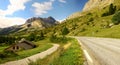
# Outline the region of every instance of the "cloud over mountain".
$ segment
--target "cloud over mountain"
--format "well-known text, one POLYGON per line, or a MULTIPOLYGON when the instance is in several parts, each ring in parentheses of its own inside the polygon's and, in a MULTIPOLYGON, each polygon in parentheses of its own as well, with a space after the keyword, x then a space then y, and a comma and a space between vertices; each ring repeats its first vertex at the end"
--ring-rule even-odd
POLYGON ((6 10, 4 10, 0 9, 0 16, 2 16, 11 15, 17 11, 22 10, 26 9, 25 8, 25 3, 29 2, 31 0, 9 0, 10 4, 8 5, 6 10))
POLYGON ((66 1, 64 0, 59 0, 59 2, 66 3, 66 1))
POLYGON ((7 27, 15 25, 19 25, 25 23, 25 19, 23 18, 18 17, 14 17, 10 18, 11 17, 7 18, 9 17, 1 17, 0 20, 0 27, 5 28, 3 27, 7 27))
POLYGON ((9 0, 10 4, 8 5, 6 10, 4 10, 0 9, 0 27, 6 27, 19 24, 23 24, 25 21, 25 19, 20 17, 5 17, 8 15, 12 15, 16 12, 22 10, 24 10, 26 8, 25 4, 31 0, 9 0))
POLYGON ((31 5, 35 8, 34 13, 35 11, 35 15, 42 15, 46 13, 48 13, 46 12, 52 9, 52 5, 55 0, 50 0, 49 2, 37 3, 39 2, 35 2, 31 5))

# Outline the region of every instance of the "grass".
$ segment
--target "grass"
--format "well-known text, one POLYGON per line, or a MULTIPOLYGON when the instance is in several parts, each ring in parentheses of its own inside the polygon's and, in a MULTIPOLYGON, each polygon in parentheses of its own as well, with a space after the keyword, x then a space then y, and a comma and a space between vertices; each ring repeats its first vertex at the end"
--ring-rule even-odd
POLYGON ((18 60, 23 58, 28 57, 35 54, 39 53, 48 49, 53 46, 52 45, 52 44, 48 41, 50 40, 47 39, 40 41, 34 43, 38 46, 36 48, 28 50, 26 50, 20 51, 15 53, 18 55, 13 57, 12 55, 12 57, 0 58, 0 63, 8 62, 9 61, 18 60))
POLYGON ((8 47, 9 46, 0 46, 0 53, 2 53, 4 49, 8 47))
POLYGON ((80 46, 77 41, 76 39, 72 39, 68 44, 69 46, 69 43, 71 43, 71 45, 66 49, 65 50, 63 46, 62 46, 55 52, 47 57, 43 59, 41 59, 36 62, 32 62, 28 65, 83 65, 84 61, 83 51, 81 50, 80 46))
POLYGON ((26 50, 19 52, 18 53, 19 57, 17 58, 22 58, 26 57, 39 53, 48 49, 53 46, 52 45, 51 43, 41 43, 41 41, 39 41, 35 43, 39 46, 38 47, 30 50, 26 50))
POLYGON ((57 59, 50 64, 52 65, 83 65, 84 60, 83 55, 83 53, 81 49, 79 43, 78 45, 77 39, 76 41, 75 39, 71 41, 72 45, 66 50, 65 50, 63 54, 61 54, 61 56, 57 59))

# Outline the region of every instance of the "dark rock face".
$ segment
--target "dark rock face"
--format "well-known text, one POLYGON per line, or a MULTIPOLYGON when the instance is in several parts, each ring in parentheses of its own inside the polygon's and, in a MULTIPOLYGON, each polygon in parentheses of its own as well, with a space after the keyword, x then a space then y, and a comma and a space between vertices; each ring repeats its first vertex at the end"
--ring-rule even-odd
POLYGON ((43 18, 38 17, 34 17, 29 19, 25 22, 28 23, 30 23, 36 20, 41 20, 43 18))

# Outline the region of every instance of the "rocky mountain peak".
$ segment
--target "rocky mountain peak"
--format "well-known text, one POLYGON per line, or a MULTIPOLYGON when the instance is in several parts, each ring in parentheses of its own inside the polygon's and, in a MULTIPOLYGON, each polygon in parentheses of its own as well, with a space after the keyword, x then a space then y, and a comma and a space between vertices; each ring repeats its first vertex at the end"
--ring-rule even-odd
POLYGON ((50 16, 47 18, 35 17, 33 17, 27 20, 26 23, 31 23, 36 21, 37 20, 43 21, 47 23, 55 23, 57 21, 52 17, 50 16))
POLYGON ((37 17, 33 17, 27 20, 24 26, 27 27, 41 27, 42 28, 49 27, 56 24, 56 20, 52 17, 51 16, 47 18, 37 17))
POLYGON ((40 17, 33 17, 31 18, 27 20, 26 19, 26 24, 29 23, 31 23, 35 21, 36 20, 42 20, 42 18, 40 17))

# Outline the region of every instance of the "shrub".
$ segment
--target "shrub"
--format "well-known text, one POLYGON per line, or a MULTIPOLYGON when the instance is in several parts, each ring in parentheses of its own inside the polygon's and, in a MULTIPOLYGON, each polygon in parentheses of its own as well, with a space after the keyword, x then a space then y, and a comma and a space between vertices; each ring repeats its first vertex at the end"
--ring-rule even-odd
POLYGON ((52 43, 67 43, 68 39, 69 41, 70 39, 66 37, 57 37, 56 35, 52 34, 49 39, 52 43))
POLYGON ((110 3, 109 10, 101 15, 102 17, 114 14, 116 10, 116 5, 115 7, 112 3, 111 5, 110 3))
POLYGON ((32 33, 27 37, 27 40, 34 41, 36 36, 34 35, 36 34, 32 33))
POLYGON ((112 19, 113 24, 117 25, 118 24, 120 23, 120 11, 116 13, 115 14, 112 19))
POLYGON ((1 53, 0 54, 0 58, 4 58, 17 56, 17 54, 15 52, 11 51, 5 51, 1 53))
POLYGON ((87 30, 84 28, 82 28, 81 27, 80 32, 83 32, 87 30))
POLYGON ((65 26, 62 30, 62 35, 67 35, 69 32, 68 28, 66 27, 65 26))
POLYGON ((36 34, 35 39, 35 41, 43 40, 44 39, 44 35, 42 31, 41 31, 39 35, 37 36, 36 34))
POLYGON ((92 13, 87 13, 87 15, 92 15, 92 13))
POLYGON ((55 42, 57 38, 55 34, 54 36, 54 32, 53 35, 52 33, 49 39, 51 42, 55 42))
POLYGON ((109 15, 110 15, 114 14, 116 10, 116 6, 115 6, 112 4, 110 4, 109 11, 109 15))
POLYGON ((93 17, 92 19, 91 17, 88 22, 90 22, 94 21, 93 17))

